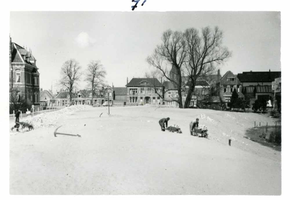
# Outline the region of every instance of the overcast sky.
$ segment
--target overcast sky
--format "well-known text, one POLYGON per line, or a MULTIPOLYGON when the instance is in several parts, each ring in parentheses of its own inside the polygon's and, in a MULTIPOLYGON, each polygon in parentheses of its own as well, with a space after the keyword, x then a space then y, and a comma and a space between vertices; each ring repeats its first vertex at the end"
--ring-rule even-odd
MULTIPOLYGON (((161 37, 163 32, 168 29, 181 31, 193 27, 199 29, 206 26, 212 27, 217 26, 224 32, 223 44, 234 54, 225 64, 220 67, 222 75, 229 70, 236 74, 245 71, 277 71, 281 71, 280 56, 280 29, 280 12, 10 12, 10 35, 15 43, 30 48, 37 61, 40 74, 40 86, 44 89, 49 89, 56 84, 60 77, 60 69, 65 61, 72 58, 78 61, 84 71, 91 60, 100 60, 107 72, 107 81, 111 86, 112 82, 115 87, 124 87, 127 78, 143 77, 146 72, 153 69, 146 61, 146 57, 152 54, 155 47, 161 43, 161 37)), ((81 84, 81 89, 86 84, 81 84)))

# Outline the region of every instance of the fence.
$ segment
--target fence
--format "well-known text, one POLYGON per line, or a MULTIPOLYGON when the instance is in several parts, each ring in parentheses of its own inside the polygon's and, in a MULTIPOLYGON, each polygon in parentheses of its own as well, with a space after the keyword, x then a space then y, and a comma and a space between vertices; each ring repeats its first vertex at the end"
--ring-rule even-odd
MULTIPOLYGON (((38 115, 38 114, 50 112, 59 110, 63 108, 64 107, 59 107, 57 108, 51 108, 44 110, 36 111, 33 113, 28 114, 24 113, 20 113, 22 114, 19 116, 24 117, 31 115, 38 115)), ((10 114, 9 117, 11 118, 15 117, 15 114, 10 114)))

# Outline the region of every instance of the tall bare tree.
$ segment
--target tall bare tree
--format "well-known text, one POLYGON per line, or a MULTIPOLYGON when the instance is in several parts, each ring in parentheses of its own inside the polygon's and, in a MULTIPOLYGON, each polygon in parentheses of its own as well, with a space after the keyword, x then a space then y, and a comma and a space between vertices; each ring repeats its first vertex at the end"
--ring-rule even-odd
POLYGON ((199 35, 199 31, 193 28, 187 29, 184 34, 184 36, 186 43, 186 52, 187 56, 186 61, 186 69, 185 73, 188 75, 188 79, 189 87, 187 93, 186 99, 184 105, 185 108, 189 107, 190 103, 195 87, 197 78, 203 75, 211 73, 215 68, 216 64, 222 64, 225 60, 231 56, 231 54, 226 47, 222 47, 223 32, 217 27, 213 29, 207 27, 202 29, 201 35, 199 35))
POLYGON ((162 44, 157 46, 157 47, 154 51, 153 55, 147 58, 147 62, 161 72, 162 76, 171 82, 175 85, 178 91, 178 99, 177 101, 181 109, 183 107, 182 98, 182 68, 184 64, 186 56, 186 44, 182 33, 177 31, 174 32, 170 30, 168 30, 163 33, 162 40, 162 44))
POLYGON ((96 92, 96 90, 98 86, 102 86, 104 83, 104 79, 106 75, 106 72, 103 68, 100 62, 101 61, 91 61, 89 64, 87 69, 86 80, 87 81, 89 82, 92 94, 92 98, 91 103, 93 106, 93 98, 96 92))
POLYGON ((65 88, 69 93, 70 103, 72 102, 73 92, 74 88, 75 90, 76 85, 80 79, 81 75, 81 71, 80 73, 81 67, 77 61, 73 59, 69 59, 71 60, 67 60, 63 65, 61 69, 61 78, 60 82, 61 86, 65 88))

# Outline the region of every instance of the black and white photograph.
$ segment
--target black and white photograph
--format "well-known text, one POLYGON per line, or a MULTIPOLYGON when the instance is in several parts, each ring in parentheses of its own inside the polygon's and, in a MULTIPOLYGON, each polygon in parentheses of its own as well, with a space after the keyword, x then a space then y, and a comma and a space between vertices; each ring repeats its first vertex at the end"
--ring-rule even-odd
POLYGON ((233 195, 282 196, 282 153, 282 115, 286 101, 282 103, 281 24, 282 12, 278 10, 193 10, 170 10, 154 11, 154 0, 127 1, 125 5, 127 10, 53 10, 9 10, 8 32, 3 36, 6 40, 6 48, 2 56, 8 58, 8 43, 9 47, 9 62, 1 63, 7 68, 5 81, 7 97, 4 115, 9 118, 5 132, 7 139, 9 194, 13 195, 233 195))

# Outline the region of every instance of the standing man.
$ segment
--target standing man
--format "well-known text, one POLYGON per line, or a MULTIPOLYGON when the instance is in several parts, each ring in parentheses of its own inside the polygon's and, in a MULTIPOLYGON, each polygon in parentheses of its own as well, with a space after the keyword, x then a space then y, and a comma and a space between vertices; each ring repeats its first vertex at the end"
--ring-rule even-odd
POLYGON ((190 122, 190 134, 196 136, 198 131, 197 130, 199 126, 199 120, 197 117, 195 122, 190 122))
POLYGON ((161 128, 162 131, 165 131, 165 128, 169 127, 168 126, 168 121, 170 120, 169 116, 168 118, 163 118, 159 120, 159 124, 161 128))
POLYGON ((12 131, 15 127, 17 131, 19 131, 20 123, 19 125, 20 119, 19 121, 20 116, 20 112, 21 113, 19 109, 18 109, 15 114, 15 126, 11 128, 13 129, 11 129, 12 131))

